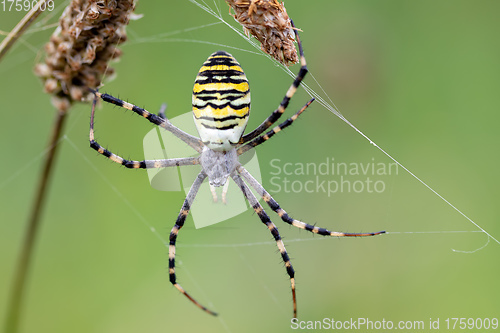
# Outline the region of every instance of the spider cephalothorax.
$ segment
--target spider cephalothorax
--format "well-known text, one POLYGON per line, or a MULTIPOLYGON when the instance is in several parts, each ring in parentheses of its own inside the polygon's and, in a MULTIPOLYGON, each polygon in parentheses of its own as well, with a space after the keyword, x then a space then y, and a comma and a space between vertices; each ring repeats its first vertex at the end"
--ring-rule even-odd
POLYGON ((209 148, 205 147, 200 156, 199 161, 205 174, 207 175, 210 185, 217 187, 225 184, 229 176, 234 173, 236 168, 240 165, 238 161, 238 157, 236 149, 232 148, 228 151, 216 151, 209 148))
POLYGON ((385 231, 370 233, 350 233, 334 232, 302 222, 289 216, 263 187, 238 161, 239 156, 263 143, 282 130, 292 124, 303 111, 312 103, 312 99, 290 118, 263 135, 282 115, 307 72, 306 62, 298 34, 296 34, 300 55, 301 69, 276 110, 254 130, 247 134, 243 135, 248 120, 250 104, 250 95, 248 83, 241 67, 231 55, 222 51, 212 54, 203 65, 198 74, 193 91, 193 114, 200 138, 189 135, 176 127, 166 118, 163 107, 158 115, 109 95, 93 91, 95 95, 91 116, 90 133, 90 144, 93 149, 117 163, 129 168, 158 168, 175 166, 200 165, 202 168, 189 191, 169 237, 169 273, 171 283, 193 303, 211 315, 217 314, 203 306, 193 298, 177 283, 175 269, 176 240, 179 231, 183 226, 195 197, 203 181, 208 178, 211 186, 221 186, 227 184, 227 179, 231 176, 261 220, 270 231, 276 242, 287 272, 290 278, 293 303, 293 316, 297 315, 295 284, 295 272, 277 228, 250 189, 251 186, 281 219, 288 224, 323 236, 371 236, 381 234, 385 231), (176 136, 198 152, 201 156, 195 157, 137 161, 124 159, 99 145, 94 138, 94 113, 97 98, 133 111, 176 136))

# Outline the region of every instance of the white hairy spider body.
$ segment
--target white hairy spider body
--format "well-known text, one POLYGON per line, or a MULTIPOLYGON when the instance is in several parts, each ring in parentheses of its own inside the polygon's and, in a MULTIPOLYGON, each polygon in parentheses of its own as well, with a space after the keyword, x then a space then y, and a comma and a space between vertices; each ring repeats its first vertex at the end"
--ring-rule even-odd
POLYGON ((216 151, 204 146, 204 148, 199 159, 202 169, 205 173, 209 181, 210 185, 217 187, 224 185, 231 174, 235 172, 236 168, 239 164, 238 157, 236 150, 233 148, 228 151, 216 151))

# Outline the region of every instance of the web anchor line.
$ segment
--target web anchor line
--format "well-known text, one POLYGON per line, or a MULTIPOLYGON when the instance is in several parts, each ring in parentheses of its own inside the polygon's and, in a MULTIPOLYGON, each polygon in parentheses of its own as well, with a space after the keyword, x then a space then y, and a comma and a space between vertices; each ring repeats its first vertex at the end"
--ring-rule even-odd
POLYGON ((403 165, 391 155, 379 146, 360 130, 350 122, 340 113, 336 107, 329 104, 320 96, 315 92, 311 88, 305 84, 303 84, 306 91, 312 96, 316 98, 317 102, 336 115, 359 134, 363 137, 372 145, 382 152, 386 156, 428 189, 437 196, 449 206, 461 215, 476 227, 482 232, 486 234, 489 238, 493 240, 500 245, 500 241, 494 237, 470 218, 430 186, 406 167, 403 165))
MULTIPOLYGON (((482 232, 486 234, 491 239, 500 245, 500 241, 485 230, 440 194, 393 157, 378 145, 366 135, 343 116, 326 92, 310 73, 316 83, 329 100, 331 104, 327 102, 317 93, 305 83, 303 81, 302 86, 310 96, 315 98, 317 102, 338 117, 368 141, 368 142, 379 150, 391 160, 395 163, 443 201, 482 232)), ((246 36, 223 19, 219 10, 216 12, 205 3, 203 5, 195 0, 188 0, 226 25, 256 49, 260 49, 256 42, 246 36)), ((290 69, 276 61, 266 54, 262 54, 266 56, 290 76, 294 76, 290 69)))

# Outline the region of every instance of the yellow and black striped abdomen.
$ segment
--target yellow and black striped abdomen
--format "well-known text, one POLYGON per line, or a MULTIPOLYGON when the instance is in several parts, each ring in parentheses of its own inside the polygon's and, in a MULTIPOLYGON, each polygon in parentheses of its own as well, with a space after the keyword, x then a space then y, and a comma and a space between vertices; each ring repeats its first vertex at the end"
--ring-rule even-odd
POLYGON ((249 84, 243 71, 236 59, 228 53, 223 51, 219 51, 212 54, 203 65, 198 73, 193 90, 192 100, 194 120, 201 139, 210 148, 217 151, 228 151, 239 141, 247 124, 250 108, 250 95, 249 84))

